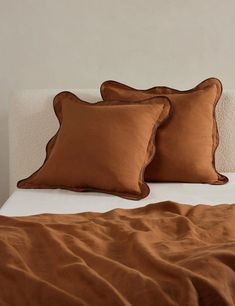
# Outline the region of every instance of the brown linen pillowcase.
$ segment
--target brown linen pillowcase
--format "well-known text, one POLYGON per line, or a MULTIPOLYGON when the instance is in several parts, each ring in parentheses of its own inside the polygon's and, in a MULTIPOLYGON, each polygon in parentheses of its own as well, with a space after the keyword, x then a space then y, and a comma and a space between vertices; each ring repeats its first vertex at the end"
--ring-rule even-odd
POLYGON ((58 132, 48 143, 46 149, 46 159, 41 167, 29 177, 18 182, 17 187, 22 188, 58 188, 76 191, 87 191, 91 190, 113 194, 129 199, 137 200, 146 197, 149 193, 149 188, 144 181, 144 170, 153 157, 155 150, 155 136, 157 127, 168 117, 170 109, 170 100, 165 97, 155 97, 139 102, 129 103, 116 101, 100 103, 92 103, 84 102, 70 92, 62 92, 55 96, 53 103, 55 112, 60 124, 58 132))
POLYGON ((215 151, 218 145, 219 140, 216 120, 215 117, 215 107, 222 93, 222 84, 217 78, 209 78, 190 90, 182 91, 166 87, 159 86, 144 90, 135 89, 121 83, 113 81, 107 81, 102 84, 100 89, 103 100, 111 100, 136 101, 159 95, 169 97, 172 103, 172 110, 173 114, 170 120, 163 126, 158 129, 156 136, 156 140, 157 146, 155 155, 152 161, 147 167, 145 173, 145 179, 148 181, 207 183, 212 184, 225 184, 229 179, 217 172, 215 166, 215 151))

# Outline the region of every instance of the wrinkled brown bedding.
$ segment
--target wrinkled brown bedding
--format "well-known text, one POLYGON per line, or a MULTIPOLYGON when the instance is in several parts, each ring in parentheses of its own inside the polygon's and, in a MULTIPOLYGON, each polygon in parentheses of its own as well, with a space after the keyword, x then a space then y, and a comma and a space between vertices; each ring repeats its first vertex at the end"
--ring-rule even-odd
POLYGON ((118 209, 105 213, 85 213, 69 215, 54 215, 48 214, 26 217, 8 217, 0 216, 0 305, 29 306, 57 306, 88 305, 101 306, 112 305, 171 306, 175 305, 186 306, 214 306, 235 305, 235 205, 219 205, 215 206, 201 205, 195 206, 179 204, 171 202, 162 202, 135 209, 118 209))

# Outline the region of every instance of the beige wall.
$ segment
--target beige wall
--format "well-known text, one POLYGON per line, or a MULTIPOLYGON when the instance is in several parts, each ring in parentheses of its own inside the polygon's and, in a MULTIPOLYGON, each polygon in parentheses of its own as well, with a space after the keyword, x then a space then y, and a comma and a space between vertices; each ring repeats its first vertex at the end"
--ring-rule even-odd
POLYGON ((12 91, 22 88, 87 88, 98 87, 101 82, 107 79, 116 79, 134 86, 143 87, 149 87, 158 84, 163 84, 181 88, 188 88, 210 76, 216 76, 222 79, 225 88, 235 88, 235 0, 229 0, 151 0, 147 1, 133 0, 24 0, 0 0, 0 143, 1 147, 0 164, 0 202, 4 201, 8 194, 8 145, 7 124, 9 96, 12 91))

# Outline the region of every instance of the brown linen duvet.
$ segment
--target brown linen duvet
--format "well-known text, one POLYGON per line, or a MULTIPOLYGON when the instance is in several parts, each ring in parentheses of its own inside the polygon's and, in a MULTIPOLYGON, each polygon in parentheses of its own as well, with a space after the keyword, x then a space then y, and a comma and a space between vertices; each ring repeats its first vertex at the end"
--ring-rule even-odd
POLYGON ((235 205, 219 205, 215 206, 203 205, 193 206, 167 202, 162 202, 135 209, 117 209, 104 213, 84 213, 69 215, 56 215, 48 214, 26 217, 10 217, 0 216, 0 305, 29 306, 53 306, 92 305, 97 306, 116 305, 197 306, 214 306, 235 305, 235 205))

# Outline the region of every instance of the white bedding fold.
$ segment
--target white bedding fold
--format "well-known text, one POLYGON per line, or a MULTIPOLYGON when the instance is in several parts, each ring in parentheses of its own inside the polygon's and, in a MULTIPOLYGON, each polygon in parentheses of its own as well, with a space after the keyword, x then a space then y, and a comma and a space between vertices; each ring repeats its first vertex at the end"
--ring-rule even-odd
POLYGON ((151 191, 148 197, 139 201, 126 200, 116 196, 106 194, 90 192, 80 193, 62 190, 27 190, 19 189, 15 191, 7 201, 0 209, 0 214, 7 216, 22 216, 46 213, 76 213, 89 211, 102 212, 108 211, 115 208, 134 208, 143 206, 149 203, 164 201, 168 200, 181 203, 190 203, 195 205, 200 203, 213 205, 223 203, 235 203, 235 173, 226 173, 230 180, 230 182, 224 185, 191 184, 181 183, 157 183, 149 184, 151 191))

